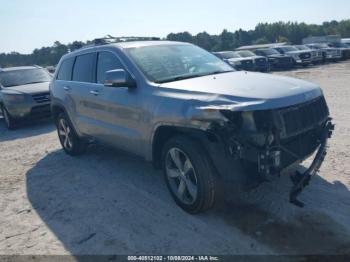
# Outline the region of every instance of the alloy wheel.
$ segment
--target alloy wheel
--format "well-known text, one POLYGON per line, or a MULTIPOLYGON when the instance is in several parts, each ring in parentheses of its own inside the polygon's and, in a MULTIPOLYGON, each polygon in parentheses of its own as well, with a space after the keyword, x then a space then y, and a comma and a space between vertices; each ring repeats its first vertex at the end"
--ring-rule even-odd
POLYGON ((181 150, 177 148, 171 148, 168 152, 166 158, 165 168, 167 177, 171 190, 178 200, 185 204, 190 205, 194 203, 197 199, 198 193, 198 182, 195 170, 188 156, 181 150))
POLYGON ((71 150, 73 145, 72 140, 72 136, 71 129, 65 119, 61 118, 59 121, 58 128, 58 133, 61 141, 66 150, 71 150))

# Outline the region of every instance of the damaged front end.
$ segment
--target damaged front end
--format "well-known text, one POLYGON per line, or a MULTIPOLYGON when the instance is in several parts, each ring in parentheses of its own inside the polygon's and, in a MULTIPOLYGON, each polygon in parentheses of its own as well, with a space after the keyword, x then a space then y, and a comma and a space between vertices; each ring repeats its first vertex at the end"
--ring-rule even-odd
MULTIPOLYGON (((297 173, 291 176, 293 187, 290 193, 290 202, 300 207, 304 204, 297 200, 297 196, 309 182, 312 175, 316 173, 320 167, 326 155, 327 140, 331 137, 334 127, 329 116, 329 111, 324 97, 321 96, 310 101, 304 103, 283 108, 279 108, 270 110, 259 110, 255 111, 233 110, 217 108, 221 115, 224 116, 225 121, 213 121, 208 129, 209 132, 217 137, 221 140, 229 157, 238 160, 242 163, 246 170, 249 169, 250 173, 256 173, 248 176, 256 184, 270 180, 275 177, 279 177, 282 172, 290 167, 300 163, 312 155, 317 151, 316 155, 310 167, 303 173, 297 173)), ((215 111, 215 107, 209 110, 215 111)))

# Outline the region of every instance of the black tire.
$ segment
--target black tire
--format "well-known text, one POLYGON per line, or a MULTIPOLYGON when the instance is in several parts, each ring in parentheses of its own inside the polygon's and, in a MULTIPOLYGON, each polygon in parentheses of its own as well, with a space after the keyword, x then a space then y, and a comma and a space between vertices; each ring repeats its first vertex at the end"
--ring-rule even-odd
POLYGON ((60 113, 56 119, 56 124, 59 140, 65 152, 69 155, 74 156, 83 154, 86 150, 88 143, 83 139, 78 136, 71 123, 69 119, 65 113, 60 113), (63 125, 65 125, 67 129, 64 129, 63 125), (62 132, 66 132, 65 136, 62 132))
POLYGON ((17 127, 18 121, 11 116, 7 109, 3 106, 1 106, 2 115, 3 115, 5 122, 6 127, 10 130, 14 130, 17 127))
MULTIPOLYGON (((173 198, 177 204, 179 206, 188 213, 195 214, 203 212, 213 207, 215 201, 216 191, 216 175, 210 159, 208 155, 199 142, 185 136, 177 136, 170 139, 164 146, 162 152, 162 163, 163 171, 167 186, 173 198), (169 165, 175 165, 171 152, 178 149, 180 157, 183 154, 182 158, 186 163, 185 158, 189 159, 193 171, 187 172, 187 175, 184 171, 181 176, 169 178, 169 170, 177 172, 180 170, 175 167, 169 168, 169 165), (182 194, 182 200, 175 191, 179 192, 181 180, 192 181, 188 183, 191 184, 192 190, 196 185, 196 190, 191 192, 196 192, 195 197, 190 192, 187 182, 182 194), (187 203, 185 200, 187 197, 187 203)), ((182 166, 186 166, 185 162, 182 166)))

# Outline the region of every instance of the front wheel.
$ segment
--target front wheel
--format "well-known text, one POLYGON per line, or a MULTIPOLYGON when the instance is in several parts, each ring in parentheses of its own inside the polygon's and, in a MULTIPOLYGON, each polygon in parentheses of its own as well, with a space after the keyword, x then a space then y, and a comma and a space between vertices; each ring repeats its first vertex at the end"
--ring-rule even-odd
POLYGON ((187 212, 194 214, 202 212, 210 208, 214 205, 215 195, 215 185, 216 181, 213 167, 208 156, 200 144, 193 140, 184 136, 178 136, 169 140, 164 147, 162 155, 163 166, 163 170, 167 186, 173 198, 178 205, 187 212))
POLYGON ((86 149, 87 145, 87 142, 80 138, 76 133, 66 114, 62 113, 57 117, 56 122, 57 130, 60 142, 65 152, 70 155, 79 155, 84 153, 86 149))

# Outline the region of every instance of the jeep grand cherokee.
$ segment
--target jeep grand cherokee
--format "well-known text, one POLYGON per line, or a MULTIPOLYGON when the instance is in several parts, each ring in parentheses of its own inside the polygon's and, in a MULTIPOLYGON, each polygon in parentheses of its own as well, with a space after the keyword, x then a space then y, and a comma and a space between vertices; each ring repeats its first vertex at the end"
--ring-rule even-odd
POLYGON ((141 156, 163 170, 166 183, 175 202, 187 212, 197 213, 212 207, 217 196, 217 180, 231 179, 241 183, 264 180, 268 177, 278 177, 281 172, 295 163, 299 163, 317 151, 315 158, 305 173, 296 173, 291 176, 293 183, 289 201, 302 207, 296 197, 318 169, 324 159, 327 141, 333 129, 325 99, 320 88, 314 84, 300 80, 285 77, 256 73, 234 71, 231 66, 201 48, 188 43, 161 41, 146 41, 120 42, 95 45, 65 55, 61 60, 51 85, 53 114, 57 127, 59 140, 67 154, 76 155, 84 152, 89 141, 93 140, 109 144, 141 156))

